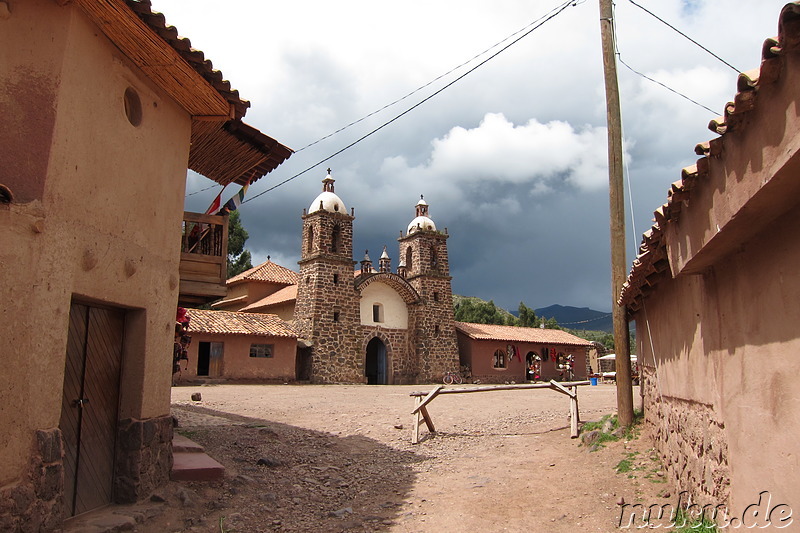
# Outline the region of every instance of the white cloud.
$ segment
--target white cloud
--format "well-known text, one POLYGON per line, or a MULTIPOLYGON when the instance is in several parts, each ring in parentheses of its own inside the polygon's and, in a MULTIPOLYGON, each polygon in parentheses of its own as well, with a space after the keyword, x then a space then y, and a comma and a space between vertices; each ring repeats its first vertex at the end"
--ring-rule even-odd
POLYGON ((561 182, 582 190, 597 190, 607 183, 606 128, 587 125, 578 130, 565 121, 552 121, 544 124, 532 119, 522 125, 515 125, 501 113, 487 113, 479 125, 473 128, 455 127, 442 137, 433 140, 430 160, 414 169, 402 168, 403 158, 395 156, 385 159, 382 172, 400 172, 421 177, 427 181, 431 179, 445 179, 454 184, 489 182, 513 184, 528 184, 532 194, 541 194, 556 187, 561 182))

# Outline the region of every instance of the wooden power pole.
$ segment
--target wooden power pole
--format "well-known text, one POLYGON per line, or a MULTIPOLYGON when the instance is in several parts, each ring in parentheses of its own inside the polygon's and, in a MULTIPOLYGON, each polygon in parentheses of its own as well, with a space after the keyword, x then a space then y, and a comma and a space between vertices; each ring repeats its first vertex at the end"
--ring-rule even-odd
POLYGON ((621 117, 616 65, 612 0, 599 0, 601 33, 607 108, 609 177, 612 290, 612 302, 615 350, 616 354, 616 378, 618 419, 620 426, 629 426, 633 421, 633 401, 628 324, 625 308, 616 304, 626 277, 627 267, 625 251, 625 226, 622 137, 621 132, 621 117))

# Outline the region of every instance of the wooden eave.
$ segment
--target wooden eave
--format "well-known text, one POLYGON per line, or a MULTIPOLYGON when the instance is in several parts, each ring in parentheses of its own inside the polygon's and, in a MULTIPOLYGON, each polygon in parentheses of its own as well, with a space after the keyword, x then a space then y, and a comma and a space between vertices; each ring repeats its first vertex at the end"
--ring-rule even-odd
POLYGON ((190 150, 188 168, 222 185, 233 183, 243 185, 254 182, 276 168, 293 153, 291 149, 241 121, 250 104, 240 96, 204 56, 203 52, 192 48, 189 40, 179 36, 176 27, 167 25, 163 14, 152 11, 148 0, 56 0, 63 5, 72 3, 78 6, 103 32, 143 73, 163 90, 192 117, 190 150))
POLYGON ((87 15, 120 50, 140 69, 191 115, 197 117, 208 117, 217 120, 226 120, 232 118, 242 118, 246 105, 239 115, 234 105, 206 80, 181 54, 135 13, 125 0, 74 0, 74 4, 80 7, 87 15))

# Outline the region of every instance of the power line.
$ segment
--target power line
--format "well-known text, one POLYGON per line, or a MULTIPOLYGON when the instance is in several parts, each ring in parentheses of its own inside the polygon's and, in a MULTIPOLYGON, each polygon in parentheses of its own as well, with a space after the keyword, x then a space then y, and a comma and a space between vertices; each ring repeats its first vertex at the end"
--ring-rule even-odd
MULTIPOLYGON (((661 82, 650 77, 634 69, 623 60, 620 53, 616 30, 615 26, 614 35, 614 49, 618 61, 632 72, 646 79, 663 87, 677 95, 702 108, 707 110, 716 116, 718 113, 706 106, 694 100, 661 82)), ((611 24, 614 24, 613 19, 611 24)))
POLYGON ((572 0, 568 0, 553 11, 537 24, 522 35, 462 74, 425 98, 391 119, 337 151, 298 173, 259 193, 242 202, 246 203, 255 199, 293 180, 311 170, 321 165, 359 143, 410 112, 447 89, 503 52, 564 11, 568 6, 578 6, 580 2, 572 0))
POLYGON ((644 7, 631 0, 628 1, 633 4, 633 5, 641 9, 685 38, 733 70, 738 74, 742 72, 740 69, 738 69, 730 64, 710 50, 699 43, 672 25, 667 22, 644 7))
POLYGON ((206 191, 215 187, 219 185, 220 184, 215 183, 215 184, 196 191, 189 193, 186 194, 185 197, 189 197, 202 192, 206 191))
MULTIPOLYGON (((463 67, 496 48, 515 36, 521 33, 559 9, 561 7, 556 7, 548 13, 528 24, 524 27, 460 64, 430 81, 413 90, 405 95, 354 121, 317 140, 310 143, 295 151, 297 153, 317 144, 395 105, 403 101, 413 95, 463 67)), ((582 4, 587 0, 574 0, 572 5, 582 4)))
POLYGON ((663 83, 635 70, 630 66, 621 58, 621 54, 617 51, 617 57, 620 63, 630 70, 632 72, 648 80, 661 86, 694 104, 707 110, 715 115, 719 115, 719 113, 672 88, 663 83))
POLYGON ((563 325, 567 325, 582 324, 600 320, 605 319, 612 316, 613 312, 608 314, 602 315, 594 318, 580 321, 572 322, 559 322, 558 324, 559 326, 563 325))

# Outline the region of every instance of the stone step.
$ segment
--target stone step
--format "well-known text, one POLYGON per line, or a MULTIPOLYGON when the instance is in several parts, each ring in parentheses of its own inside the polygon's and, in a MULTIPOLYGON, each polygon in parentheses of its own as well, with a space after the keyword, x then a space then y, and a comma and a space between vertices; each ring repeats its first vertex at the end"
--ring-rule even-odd
POLYGON ((225 467, 203 452, 173 452, 173 466, 170 478, 175 481, 211 481, 223 479, 225 467))
POLYGON ((203 447, 186 437, 178 433, 174 433, 172 443, 173 453, 183 452, 192 453, 202 453, 205 451, 203 447))

